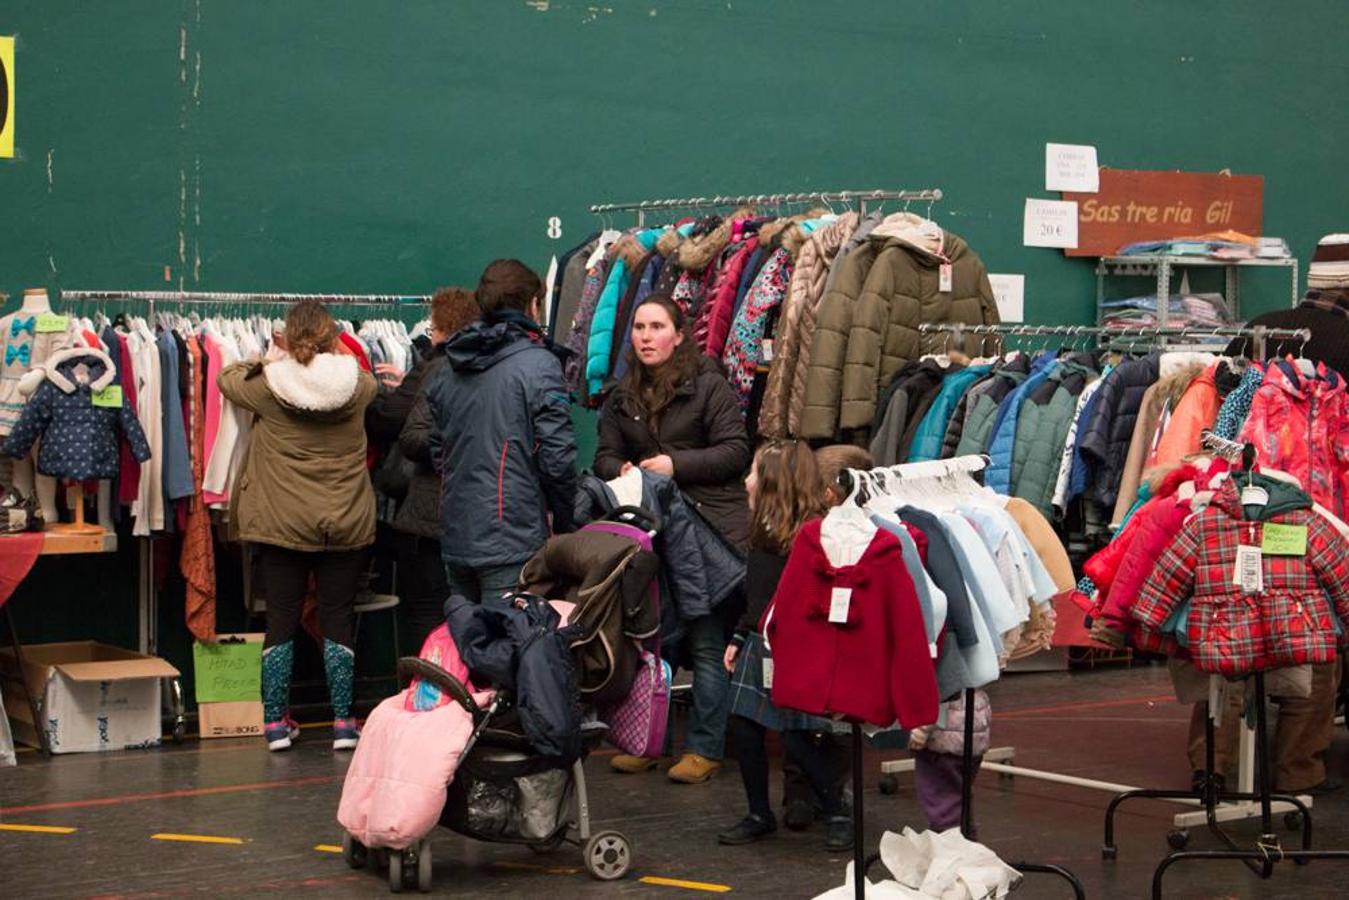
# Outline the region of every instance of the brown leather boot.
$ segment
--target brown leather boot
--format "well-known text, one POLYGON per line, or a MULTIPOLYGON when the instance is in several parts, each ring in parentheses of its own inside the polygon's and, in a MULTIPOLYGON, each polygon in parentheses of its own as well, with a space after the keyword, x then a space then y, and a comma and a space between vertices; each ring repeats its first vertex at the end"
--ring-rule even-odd
POLYGON ((677 764, 668 770, 667 775, 671 781, 688 784, 699 784, 708 781, 723 765, 721 761, 707 758, 698 754, 685 752, 677 764))
POLYGON ((634 774, 650 770, 656 766, 657 760, 653 758, 640 757, 627 754, 617 754, 611 760, 611 768, 616 771, 627 774, 634 774))

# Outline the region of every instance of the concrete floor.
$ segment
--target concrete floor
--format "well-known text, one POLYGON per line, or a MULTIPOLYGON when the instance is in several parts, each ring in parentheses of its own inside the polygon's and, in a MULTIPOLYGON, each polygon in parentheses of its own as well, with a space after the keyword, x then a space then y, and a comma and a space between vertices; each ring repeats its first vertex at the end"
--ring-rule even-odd
MULTIPOLYGON (((342 840, 334 817, 348 757, 331 753, 326 728, 316 727, 290 753, 270 754, 255 740, 196 743, 150 751, 44 758, 21 752, 19 767, 0 771, 0 824, 70 827, 71 834, 0 831, 0 858, 6 866, 0 897, 88 897, 253 896, 280 891, 328 896, 380 896, 388 887, 372 872, 348 870, 339 854, 319 848, 342 840), (224 837, 228 844, 153 839, 160 834, 224 837)), ((526 848, 477 844, 440 829, 434 835, 436 893, 445 896, 680 896, 713 890, 760 896, 807 897, 842 882, 845 857, 827 855, 818 830, 780 835, 750 847, 720 848, 713 835, 743 815, 743 795, 733 766, 703 786, 674 786, 659 773, 620 777, 601 755, 587 764, 596 829, 621 829, 634 844, 634 872, 621 882, 602 885, 586 876, 575 847, 540 856, 526 848), (643 882, 644 876, 696 883, 682 886, 643 882)), ((1164 670, 1146 666, 1124 670, 1008 676, 992 692, 995 746, 1014 745, 1020 765, 1146 786, 1180 786, 1189 780, 1184 748, 1188 710, 1171 701, 1164 670)), ((1147 897, 1153 867, 1167 850, 1164 838, 1177 806, 1150 801, 1127 803, 1117 821, 1118 860, 1103 863, 1100 853, 1104 793, 1021 778, 1009 781, 985 772, 976 784, 975 809, 981 839, 1005 858, 1057 863, 1076 872, 1092 898, 1147 897)), ((1261 883, 1238 862, 1181 864, 1167 876, 1168 897, 1325 898, 1349 895, 1349 865, 1324 861, 1305 868, 1282 864, 1271 881, 1261 883)), ((900 775, 898 793, 887 797, 876 790, 881 754, 868 751, 866 805, 869 849, 885 828, 923 827, 909 776, 900 775)), ((1348 788, 1315 804, 1317 847, 1349 847, 1348 788)), ((1030 874, 1015 896, 1040 899, 1071 896, 1058 879, 1030 874)), ((1332 772, 1344 777, 1349 737, 1340 731, 1332 752, 1332 772)), ((1191 847, 1217 847, 1214 839, 1197 830, 1191 847)), ((1255 823, 1233 826, 1234 833, 1253 840, 1255 823)))

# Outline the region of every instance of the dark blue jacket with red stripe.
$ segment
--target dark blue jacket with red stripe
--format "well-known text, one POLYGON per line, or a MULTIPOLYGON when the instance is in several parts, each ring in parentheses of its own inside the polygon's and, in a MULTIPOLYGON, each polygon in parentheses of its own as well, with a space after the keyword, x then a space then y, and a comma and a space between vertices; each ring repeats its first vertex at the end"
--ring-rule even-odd
POLYGON ((576 449, 568 392, 564 386, 561 360, 535 324, 519 313, 504 313, 470 324, 443 345, 448 364, 438 368, 425 387, 433 424, 440 441, 442 556, 449 565, 479 568, 521 563, 531 558, 549 537, 549 513, 555 532, 572 531, 577 475, 575 468, 576 449))

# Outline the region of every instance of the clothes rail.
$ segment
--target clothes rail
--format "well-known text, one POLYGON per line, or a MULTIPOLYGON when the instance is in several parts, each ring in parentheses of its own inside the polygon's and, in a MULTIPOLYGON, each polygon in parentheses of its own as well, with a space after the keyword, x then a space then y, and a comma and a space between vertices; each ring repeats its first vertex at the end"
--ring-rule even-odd
POLYGON ((1264 358, 1266 341, 1271 339, 1298 341, 1305 345, 1312 337, 1310 329, 1272 328, 1260 325, 1250 326, 1186 327, 1176 328, 1120 328, 1105 326, 982 325, 958 323, 920 323, 919 330, 924 333, 950 333, 958 340, 966 334, 1012 337, 1057 336, 1093 336, 1108 339, 1130 339, 1139 338, 1154 341, 1159 338, 1249 338, 1253 346, 1253 355, 1258 358, 1264 358))
POLYGON ((154 303, 195 304, 274 304, 313 300, 336 305, 353 306, 410 306, 429 302, 429 295, 324 294, 302 293, 200 292, 85 290, 62 290, 60 296, 63 301, 121 301, 130 300, 154 303))
POLYGON ((802 203, 814 201, 848 203, 894 200, 912 202, 935 202, 943 199, 943 191, 939 188, 916 190, 877 190, 865 191, 847 190, 831 192, 801 192, 777 194, 656 199, 625 203, 606 203, 589 206, 590 212, 596 214, 609 212, 672 209, 697 209, 758 204, 802 203))

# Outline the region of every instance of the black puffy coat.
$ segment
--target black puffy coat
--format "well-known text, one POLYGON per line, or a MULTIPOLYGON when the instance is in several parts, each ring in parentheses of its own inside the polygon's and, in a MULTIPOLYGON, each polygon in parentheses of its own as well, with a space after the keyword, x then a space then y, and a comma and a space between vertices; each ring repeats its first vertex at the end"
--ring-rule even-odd
POLYGON ((1114 506, 1143 396, 1147 390, 1159 377, 1160 353, 1152 353, 1147 356, 1123 362, 1106 376, 1098 389, 1092 419, 1081 426, 1079 445, 1084 458, 1090 468, 1093 485, 1087 496, 1110 510, 1114 506))
POLYGON ((460 596, 452 596, 444 605, 449 628, 460 655, 476 681, 489 683, 495 688, 512 693, 525 735, 538 752, 567 764, 579 756, 581 748, 580 721, 575 673, 565 630, 559 631, 560 616, 545 599, 528 593, 488 599, 477 605, 460 596))
MULTIPOLYGON (((435 429, 425 391, 414 390, 415 401, 396 435, 400 451, 411 467, 407 492, 398 508, 393 525, 399 531, 439 541, 442 527, 440 512, 441 478, 439 470, 440 433, 435 429)), ((421 365, 421 386, 429 383, 444 362, 444 356, 436 356, 421 365)), ((367 429, 372 430, 368 413, 367 429)))
POLYGON ((620 385, 607 400, 601 412, 594 470, 604 481, 617 477, 626 461, 634 464, 659 455, 669 455, 674 465, 674 481, 703 516, 743 553, 749 543, 749 507, 743 480, 752 460, 752 448, 736 397, 716 362, 702 357, 697 374, 680 384, 670 402, 653 423, 639 404, 620 385))

